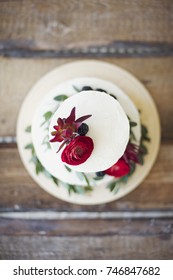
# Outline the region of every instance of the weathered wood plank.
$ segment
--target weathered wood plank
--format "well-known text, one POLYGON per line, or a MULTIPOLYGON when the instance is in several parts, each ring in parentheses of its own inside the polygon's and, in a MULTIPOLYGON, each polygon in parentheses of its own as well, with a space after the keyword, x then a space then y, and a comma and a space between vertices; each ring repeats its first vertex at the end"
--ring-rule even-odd
POLYGON ((104 236, 100 237, 94 236, 76 236, 68 237, 64 236, 56 237, 47 237, 42 236, 34 237, 33 236, 25 237, 1 236, 0 243, 0 259, 104 259, 102 260, 111 259, 172 259, 173 255, 173 236, 168 234, 156 235, 145 236, 141 235, 123 236, 104 236))
MULTIPOLYGON (((15 132, 17 117, 20 107, 24 98, 29 90, 40 77, 55 67, 73 60, 69 59, 36 59, 38 60, 30 59, 16 59, 0 58, 0 96, 1 100, 0 109, 0 136, 14 136, 15 132)), ((130 71, 143 82, 150 92, 155 101, 158 108, 161 119, 162 131, 162 137, 165 139, 173 139, 173 117, 172 112, 173 96, 172 92, 173 84, 173 58, 146 58, 138 59, 140 58, 122 59, 107 59, 102 60, 116 64, 130 71)))
POLYGON ((120 200, 105 205, 91 206, 78 206, 61 201, 51 196, 36 185, 27 173, 22 164, 17 149, 15 148, 7 148, 0 149, 0 190, 1 196, 0 205, 1 211, 10 211, 17 210, 21 211, 31 209, 49 209, 61 211, 98 211, 131 210, 149 210, 160 209, 164 210, 173 208, 173 198, 172 194, 173 184, 173 144, 166 143, 161 145, 161 148, 157 162, 149 175, 143 183, 134 191, 120 200))
POLYGON ((151 236, 157 235, 163 238, 167 236, 173 235, 173 219, 108 219, 92 219, 54 220, 28 220, 14 219, 0 218, 0 236, 6 235, 11 236, 96 236, 100 237, 105 236, 151 236))
POLYGON ((56 50, 69 49, 75 47, 83 47, 107 44, 117 41, 167 42, 168 43, 173 42, 173 34, 171 31, 173 28, 173 4, 171 0, 143 0, 139 1, 135 0, 129 2, 128 0, 122 1, 121 0, 115 1, 111 0, 103 1, 102 0, 92 1, 85 0, 80 2, 76 0, 68 1, 61 0, 57 2, 53 0, 45 1, 36 0, 36 1, 9 1, 1 1, 0 6, 0 16, 1 20, 0 31, 0 43, 1 49, 16 49, 45 50, 56 50))

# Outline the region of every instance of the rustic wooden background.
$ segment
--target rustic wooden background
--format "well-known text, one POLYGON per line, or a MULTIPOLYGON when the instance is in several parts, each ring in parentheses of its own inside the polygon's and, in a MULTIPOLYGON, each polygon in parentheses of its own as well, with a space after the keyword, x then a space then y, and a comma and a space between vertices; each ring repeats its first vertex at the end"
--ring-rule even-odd
POLYGON ((20 0, 6 1, 0 0, 0 259, 173 259, 173 253, 173 91, 173 0, 85 0, 81 1, 73 0, 48 1, 34 0, 20 0), (17 116, 24 97, 35 82, 44 74, 55 67, 82 58, 93 58, 110 62, 128 70, 136 76, 147 87, 155 101, 160 114, 162 130, 162 142, 157 162, 148 177, 134 192, 119 200, 108 204, 96 206, 77 206, 59 200, 51 196, 40 188, 28 175, 20 159, 16 144, 15 133, 17 116))

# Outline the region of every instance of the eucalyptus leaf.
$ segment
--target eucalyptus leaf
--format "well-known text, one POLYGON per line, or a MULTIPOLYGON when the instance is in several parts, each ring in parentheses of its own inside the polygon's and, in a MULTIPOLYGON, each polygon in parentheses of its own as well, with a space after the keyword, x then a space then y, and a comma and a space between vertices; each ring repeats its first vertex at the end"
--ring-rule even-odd
POLYGON ((81 90, 74 85, 73 84, 73 88, 74 88, 76 92, 80 92, 81 90))
POLYGON ((77 193, 82 194, 86 193, 85 192, 85 191, 84 187, 83 187, 79 185, 77 185, 76 188, 77 193))
POLYGON ((113 191, 115 195, 116 194, 117 194, 120 188, 120 185, 117 184, 114 189, 113 191))
POLYGON ((42 165, 39 160, 37 160, 36 167, 36 172, 37 176, 39 173, 44 171, 44 167, 42 165))
POLYGON ((49 121, 53 114, 53 112, 49 111, 47 111, 43 116, 45 120, 44 121, 41 125, 42 126, 48 121, 49 121))
POLYGON ((137 126, 137 123, 132 121, 130 121, 130 127, 133 127, 137 126))
POLYGON ((77 193, 77 190, 75 186, 71 184, 67 184, 68 186, 68 190, 69 194, 74 193, 72 192, 77 193))
POLYGON ((52 175, 51 176, 51 177, 54 183, 58 186, 58 184, 59 180, 55 177, 52 175))
POLYGON ((37 155, 33 155, 30 160, 30 162, 33 162, 36 166, 38 159, 36 156, 37 155))
POLYGON ((53 113, 50 111, 47 112, 43 115, 46 121, 50 119, 53 113))
POLYGON ((88 192, 93 191, 93 187, 89 185, 88 185, 84 187, 85 192, 88 192))
POLYGON ((24 148, 26 149, 30 149, 32 153, 33 156, 35 152, 35 151, 34 147, 32 143, 27 144, 24 148))
POLYGON ((65 100, 69 97, 66 95, 57 95, 59 96, 55 96, 54 99, 54 100, 59 101, 60 101, 60 102, 65 100))
POLYGON ((140 149, 142 150, 142 154, 146 155, 147 153, 148 155, 148 150, 146 146, 142 143, 141 144, 140 149))
POLYGON ((43 171, 44 175, 48 178, 52 178, 51 174, 45 169, 43 171))
POLYGON ((76 176, 82 181, 86 178, 84 176, 83 173, 79 172, 75 172, 76 176))
POLYGON ((64 166, 68 172, 72 172, 72 170, 66 165, 64 165, 64 166))
POLYGON ((25 132, 26 132, 30 133, 31 131, 31 125, 30 125, 26 127, 25 132))
POLYGON ((99 181, 103 179, 105 177, 103 176, 99 176, 92 178, 96 181, 99 181))
POLYGON ((114 181, 110 182, 107 186, 107 188, 111 189, 109 190, 112 191, 115 189, 117 182, 118 181, 114 181))
POLYGON ((34 144, 30 143, 28 144, 23 148, 28 149, 33 149, 33 145, 34 144))
POLYGON ((88 178, 85 173, 82 173, 85 180, 87 184, 87 186, 91 187, 90 186, 90 183, 88 178))

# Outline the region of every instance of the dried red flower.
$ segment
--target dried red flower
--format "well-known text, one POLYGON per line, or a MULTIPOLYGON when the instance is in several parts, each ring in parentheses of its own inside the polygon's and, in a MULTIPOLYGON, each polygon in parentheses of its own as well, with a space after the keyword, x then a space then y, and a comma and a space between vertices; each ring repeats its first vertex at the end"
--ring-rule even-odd
POLYGON ((76 110, 75 106, 71 111, 70 115, 66 118, 58 118, 57 123, 59 125, 55 125, 53 128, 56 130, 50 133, 52 134, 50 135, 55 136, 49 141, 52 142, 63 142, 58 151, 65 145, 63 144, 69 144, 70 141, 76 137, 78 129, 81 125, 84 120, 85 120, 92 116, 90 115, 86 115, 79 118, 75 120, 76 116, 75 110, 76 110))
POLYGON ((84 163, 90 156, 94 148, 94 144, 92 139, 90 137, 86 136, 78 136, 72 140, 65 148, 62 153, 61 156, 62 161, 68 164, 73 165, 78 165, 84 163))

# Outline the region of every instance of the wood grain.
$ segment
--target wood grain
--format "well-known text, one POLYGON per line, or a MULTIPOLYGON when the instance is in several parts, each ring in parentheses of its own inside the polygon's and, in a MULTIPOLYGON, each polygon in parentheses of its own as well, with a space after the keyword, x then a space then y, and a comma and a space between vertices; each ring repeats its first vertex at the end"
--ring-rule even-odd
POLYGON ((172 259, 173 255, 173 219, 147 219, 133 220, 129 219, 117 220, 118 219, 104 220, 99 219, 93 220, 81 220, 51 221, 38 220, 34 221, 30 220, 22 220, 0 219, 0 259, 130 259, 172 259))
POLYGON ((15 210, 20 211, 32 209, 50 209, 60 211, 106 211, 127 210, 125 211, 134 210, 157 210, 155 209, 166 210, 173 209, 173 198, 172 194, 173 184, 173 145, 170 143, 163 143, 156 163, 152 171, 142 184, 134 191, 120 200, 111 203, 95 206, 79 206, 64 202, 51 196, 36 185, 27 173, 22 164, 17 149, 15 148, 6 148, 0 149, 0 188, 1 198, 0 205, 1 211, 11 211, 15 210))
POLYGON ((146 235, 115 235, 111 236, 110 234, 105 236, 74 236, 70 237, 66 236, 57 236, 53 237, 41 236, 33 237, 35 236, 24 236, 20 237, 12 236, 1 236, 0 243, 0 259, 105 259, 103 260, 110 259, 172 259, 173 255, 173 238, 172 234, 156 235, 152 234, 146 235))
POLYGON ((136 220, 128 219, 92 219, 94 220, 87 219, 79 220, 81 219, 51 220, 40 220, 10 219, 1 218, 0 221, 1 226, 0 229, 0 236, 6 235, 19 237, 24 236, 89 236, 101 236, 99 237, 108 236, 146 236, 157 235, 164 238, 169 237, 173 234, 173 219, 134 219, 136 220))
MULTIPOLYGON (((38 79, 42 77, 44 74, 52 69, 65 63, 73 61, 72 59, 18 59, 0 58, 0 96, 1 100, 0 121, 0 136, 15 136, 17 116, 20 108, 25 97, 30 89, 38 79)), ((173 96, 172 92, 173 84, 173 58, 140 58, 108 59, 101 59, 103 60, 118 65, 126 69, 136 76, 147 88, 151 94, 158 108, 161 120, 162 132, 162 139, 173 139, 173 116, 172 112, 173 96)))
POLYGON ((15 52, 15 49, 22 50, 66 50, 76 47, 85 48, 88 46, 94 46, 110 44, 117 41, 121 41, 156 42, 173 43, 173 33, 170 31, 173 30, 173 2, 170 0, 140 0, 142 1, 133 0, 129 2, 128 0, 123 1, 119 0, 115 1, 111 0, 104 1, 100 0, 89 0, 80 1, 74 0, 70 1, 66 0, 54 1, 55 0, 43 1, 39 0, 33 1, 11 1, 0 1, 0 16, 1 20, 0 31, 0 42, 1 50, 10 49, 15 52))

